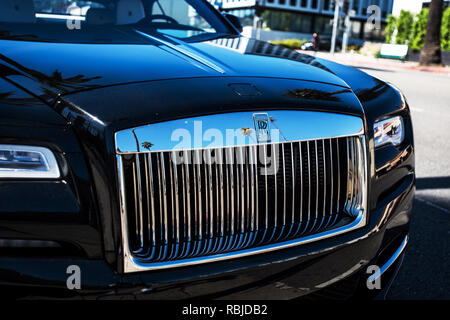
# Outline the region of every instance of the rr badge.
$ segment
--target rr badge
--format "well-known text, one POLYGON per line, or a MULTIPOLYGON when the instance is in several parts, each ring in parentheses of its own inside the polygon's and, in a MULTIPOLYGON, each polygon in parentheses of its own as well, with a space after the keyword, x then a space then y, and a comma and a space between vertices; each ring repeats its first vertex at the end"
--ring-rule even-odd
POLYGON ((256 138, 258 143, 263 142, 269 142, 271 141, 270 130, 270 119, 267 113, 257 113, 253 114, 253 120, 256 134, 256 138))

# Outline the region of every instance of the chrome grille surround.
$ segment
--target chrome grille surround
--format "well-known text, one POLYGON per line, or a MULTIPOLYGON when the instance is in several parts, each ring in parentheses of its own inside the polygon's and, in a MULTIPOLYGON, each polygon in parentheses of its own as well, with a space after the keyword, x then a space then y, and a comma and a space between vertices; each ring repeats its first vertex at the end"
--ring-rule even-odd
POLYGON ((180 128, 194 133, 193 123, 200 120, 206 129, 215 128, 222 132, 228 129, 239 130, 252 128, 253 113, 247 112, 213 115, 154 124, 116 132, 116 145, 121 214, 124 272, 133 272, 186 266, 235 258, 283 249, 335 236, 364 226, 366 222, 367 178, 365 139, 362 120, 357 117, 330 113, 299 111, 268 111, 272 124, 280 129, 282 142, 256 143, 253 132, 244 143, 232 141, 186 148, 175 145, 169 138, 173 131, 180 128), (261 166, 255 159, 267 153, 276 153, 273 176, 257 174, 268 169, 267 163, 261 166), (190 160, 187 164, 173 161, 178 155, 190 160), (151 141, 149 149, 142 152, 142 145, 151 141), (216 164, 210 159, 215 154, 216 164), (345 176, 340 173, 345 166, 345 176))

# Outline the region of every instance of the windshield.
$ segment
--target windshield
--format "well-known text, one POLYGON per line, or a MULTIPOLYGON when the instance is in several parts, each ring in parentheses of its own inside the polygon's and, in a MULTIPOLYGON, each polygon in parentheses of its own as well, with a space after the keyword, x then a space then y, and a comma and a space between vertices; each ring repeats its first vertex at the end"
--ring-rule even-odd
POLYGON ((0 39, 58 42, 93 43, 142 43, 146 41, 142 34, 164 35, 190 42, 210 39, 229 34, 235 34, 234 30, 224 22, 219 13, 213 9, 204 0, 99 0, 87 1, 65 0, 0 0, 0 39))

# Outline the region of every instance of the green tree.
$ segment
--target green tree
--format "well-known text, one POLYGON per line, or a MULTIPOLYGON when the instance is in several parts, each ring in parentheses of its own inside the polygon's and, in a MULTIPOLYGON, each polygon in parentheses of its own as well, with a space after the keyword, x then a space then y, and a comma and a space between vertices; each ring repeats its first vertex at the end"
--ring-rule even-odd
POLYGON ((447 8, 444 12, 442 20, 441 33, 441 46, 442 50, 449 51, 450 51, 450 8, 447 8))
POLYGON ((397 18, 391 14, 387 16, 387 24, 385 29, 386 37, 386 43, 391 43, 394 31, 396 30, 397 24, 397 18))
POLYGON ((398 30, 395 42, 397 44, 405 44, 405 43, 409 38, 409 37, 413 23, 413 16, 410 11, 401 10, 400 15, 397 21, 397 30, 398 30))
POLYGON ((427 20, 428 22, 429 9, 425 8, 420 11, 420 13, 416 15, 411 31, 409 38, 409 47, 414 50, 420 50, 423 46, 425 36, 426 32, 427 20))

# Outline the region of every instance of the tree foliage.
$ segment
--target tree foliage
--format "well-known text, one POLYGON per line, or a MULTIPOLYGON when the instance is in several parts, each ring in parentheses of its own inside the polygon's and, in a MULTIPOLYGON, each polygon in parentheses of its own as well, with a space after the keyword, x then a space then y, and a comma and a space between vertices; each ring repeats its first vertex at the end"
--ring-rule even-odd
POLYGON ((450 8, 447 8, 444 12, 442 20, 441 33, 441 46, 442 50, 450 51, 450 8))
POLYGON ((392 41, 393 35, 397 27, 397 18, 391 14, 387 16, 387 25, 385 29, 386 37, 386 43, 391 43, 392 41))
POLYGON ((409 11, 401 10, 400 15, 397 21, 397 35, 395 41, 396 44, 405 44, 409 37, 412 28, 414 16, 409 11))
MULTIPOLYGON (((428 19, 429 13, 429 8, 423 8, 418 15, 414 15, 409 12, 398 17, 391 15, 387 17, 385 30, 386 38, 386 43, 393 43, 394 34, 397 29, 397 34, 395 43, 400 44, 404 44, 407 39, 409 47, 413 50, 421 50, 423 47, 428 19), (410 22, 410 17, 412 17, 411 28, 405 28, 405 25, 410 22), (406 33, 406 39, 403 34, 406 33)), ((450 8, 447 8, 443 13, 441 29, 441 48, 445 51, 450 51, 450 8)))
POLYGON ((426 30, 427 23, 428 21, 429 9, 425 8, 420 11, 420 13, 416 15, 412 27, 409 39, 409 47, 414 50, 420 50, 423 46, 426 30))

